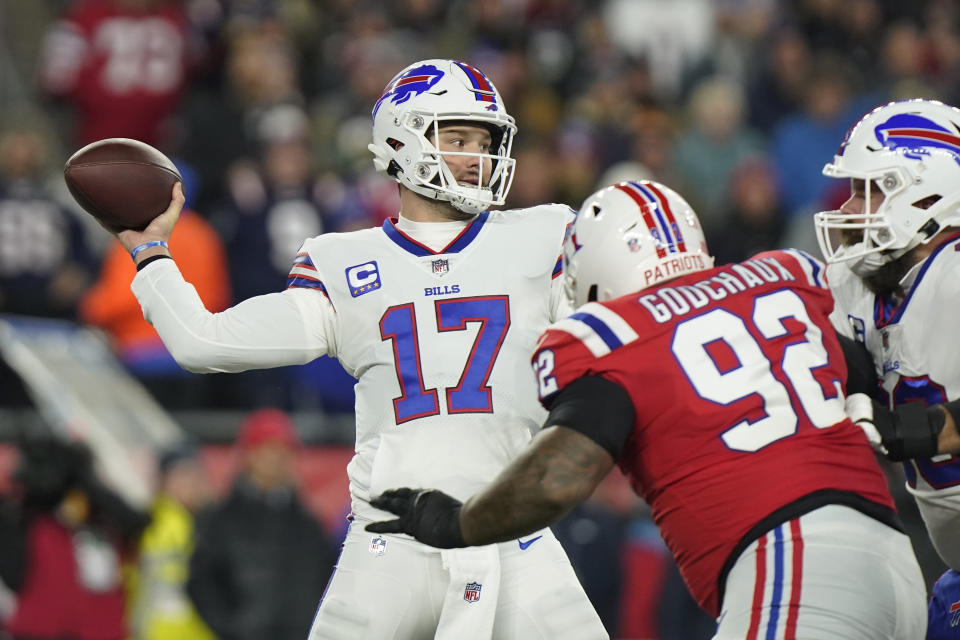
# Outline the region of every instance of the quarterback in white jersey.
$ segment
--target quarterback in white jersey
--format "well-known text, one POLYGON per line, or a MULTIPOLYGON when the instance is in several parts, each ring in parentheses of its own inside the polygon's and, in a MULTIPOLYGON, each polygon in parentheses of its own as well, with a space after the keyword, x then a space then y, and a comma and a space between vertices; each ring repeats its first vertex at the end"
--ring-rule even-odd
MULTIPOLYGON (((867 345, 880 379, 882 400, 892 407, 918 400, 929 406, 960 399, 960 344, 955 337, 960 310, 960 110, 934 101, 917 99, 888 103, 864 115, 847 134, 834 160, 823 169, 826 176, 851 179, 851 198, 837 211, 818 213, 815 218, 820 244, 828 263, 827 276, 837 304, 832 318, 838 331, 867 345)), ((908 490, 914 495, 934 545, 943 560, 953 568, 960 568, 960 461, 949 455, 905 462, 908 490)))
POLYGON ((348 469, 354 521, 310 632, 310 638, 604 638, 608 637, 559 544, 547 528, 526 539, 470 550, 435 550, 403 535, 370 535, 362 525, 385 515, 369 505, 369 498, 392 486, 437 486, 464 500, 486 484, 528 443, 546 414, 536 403, 536 383, 526 365, 540 332, 569 311, 560 283, 562 242, 573 213, 564 205, 546 205, 515 211, 488 210, 503 204, 513 176, 512 139, 516 129, 492 83, 478 69, 457 60, 425 60, 405 68, 388 85, 373 110, 373 150, 376 167, 400 183, 401 213, 381 227, 308 239, 295 258, 285 291, 249 299, 220 314, 208 314, 159 241, 168 239, 182 200, 177 192, 171 207, 142 232, 122 231, 117 236, 134 255, 139 269, 132 286, 148 318, 180 365, 197 372, 232 371, 305 363, 323 354, 335 356, 356 379, 356 450, 348 469))

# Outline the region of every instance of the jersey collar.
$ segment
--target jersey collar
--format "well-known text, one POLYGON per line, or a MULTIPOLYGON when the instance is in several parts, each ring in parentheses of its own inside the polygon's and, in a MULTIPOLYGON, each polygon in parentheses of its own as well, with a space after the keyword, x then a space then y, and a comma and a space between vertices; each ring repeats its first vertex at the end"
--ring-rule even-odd
POLYGON ((483 227, 489 215, 489 210, 479 213, 442 251, 436 252, 407 235, 396 227, 397 218, 389 218, 383 222, 382 227, 387 237, 405 251, 419 257, 459 252, 467 247, 478 234, 483 227))
POLYGON ((932 252, 921 264, 919 271, 910 271, 903 280, 910 282, 908 291, 904 299, 898 304, 889 296, 874 296, 874 316, 876 327, 881 328, 899 322, 913 294, 936 256, 948 246, 954 247, 954 250, 960 250, 960 245, 955 244, 960 238, 960 233, 956 233, 932 252), (914 274, 913 280, 907 280, 914 274))

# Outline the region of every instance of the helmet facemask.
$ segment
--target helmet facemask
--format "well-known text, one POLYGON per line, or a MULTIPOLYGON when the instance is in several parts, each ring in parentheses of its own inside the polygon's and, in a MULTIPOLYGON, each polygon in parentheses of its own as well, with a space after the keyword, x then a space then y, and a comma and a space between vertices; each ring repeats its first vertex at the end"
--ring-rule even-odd
POLYGON ((824 170, 825 174, 832 177, 849 177, 852 194, 855 190, 855 181, 859 180, 864 183, 863 210, 858 213, 836 210, 814 214, 818 243, 827 262, 852 262, 851 268, 860 275, 865 275, 874 271, 884 264, 895 259, 904 253, 907 249, 895 250, 899 239, 893 227, 890 212, 896 201, 896 196, 904 191, 909 179, 904 169, 896 167, 868 174, 852 175, 848 172, 838 176, 833 165, 828 165, 824 170), (872 211, 871 203, 882 197, 881 203, 872 211))
POLYGON ((456 208, 467 213, 477 213, 488 206, 503 205, 513 179, 515 160, 511 157, 513 130, 456 114, 425 114, 412 111, 408 119, 411 133, 420 138, 421 148, 412 180, 416 182, 415 191, 428 196, 418 189, 423 189, 436 199, 448 201, 456 208), (481 126, 491 131, 491 143, 487 153, 440 150, 441 131, 448 126, 458 124, 481 126), (449 157, 472 157, 478 160, 477 183, 473 184, 458 181, 446 160, 449 157))

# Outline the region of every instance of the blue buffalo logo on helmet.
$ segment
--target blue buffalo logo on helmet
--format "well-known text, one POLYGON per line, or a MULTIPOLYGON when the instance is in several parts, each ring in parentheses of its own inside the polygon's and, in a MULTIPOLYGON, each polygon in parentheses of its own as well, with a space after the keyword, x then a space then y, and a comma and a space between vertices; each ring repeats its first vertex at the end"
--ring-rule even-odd
POLYGON ((933 149, 940 149, 952 154, 956 162, 960 165, 960 137, 930 119, 914 114, 904 113, 893 116, 874 129, 877 140, 885 147, 892 150, 903 149, 906 157, 919 160, 929 155, 933 149))
POLYGON ((398 105, 406 102, 412 97, 427 91, 439 82, 444 75, 443 71, 430 64, 426 64, 408 70, 398 76, 388 85, 383 94, 377 101, 373 110, 374 119, 383 101, 388 98, 393 104, 398 105))

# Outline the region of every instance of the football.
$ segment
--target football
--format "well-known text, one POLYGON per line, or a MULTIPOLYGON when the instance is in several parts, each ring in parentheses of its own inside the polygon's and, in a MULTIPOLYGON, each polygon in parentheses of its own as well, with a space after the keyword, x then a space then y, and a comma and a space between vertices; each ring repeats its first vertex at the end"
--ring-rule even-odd
POLYGON ((174 164, 161 152, 149 145, 136 140, 123 138, 111 138, 94 142, 80 149, 71 156, 64 167, 64 178, 70 192, 83 209, 110 227, 142 230, 146 225, 169 206, 173 184, 183 181, 174 164))

